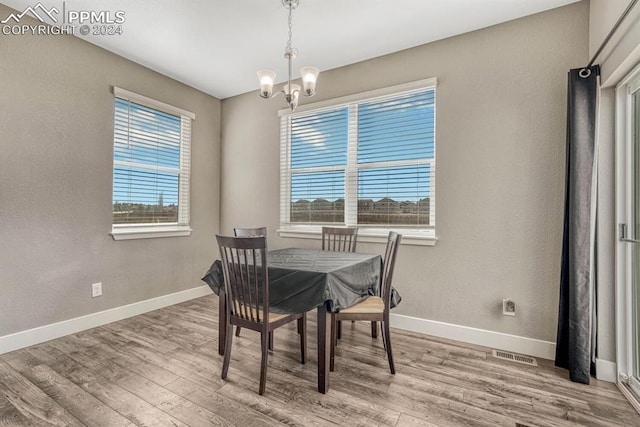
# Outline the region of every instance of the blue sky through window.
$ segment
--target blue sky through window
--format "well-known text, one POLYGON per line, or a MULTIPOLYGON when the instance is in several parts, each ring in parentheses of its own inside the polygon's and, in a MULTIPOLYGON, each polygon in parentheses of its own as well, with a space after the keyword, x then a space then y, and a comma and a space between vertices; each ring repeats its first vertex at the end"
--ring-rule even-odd
POLYGON ((382 101, 374 101, 358 104, 358 163, 362 164, 371 162, 428 159, 434 158, 434 122, 435 118, 434 95, 433 89, 382 101))
POLYGON ((344 166, 347 162, 348 136, 348 108, 344 107, 334 110, 324 111, 311 115, 293 118, 291 128, 291 148, 292 154, 291 165, 292 169, 329 166, 344 166))
POLYGON ((338 199, 343 199, 345 195, 345 178, 344 171, 333 171, 329 172, 320 172, 298 173, 292 175, 291 190, 291 199, 294 201, 304 200, 311 201, 318 199, 324 199, 330 201, 334 201, 338 199))
POLYGON ((162 172, 156 172, 141 168, 131 168, 119 166, 114 166, 114 203, 138 203, 150 205, 158 205, 161 193, 164 206, 178 203, 178 175, 162 172))
POLYGON ((430 196, 430 184, 431 180, 430 165, 405 166, 384 168, 370 168, 358 170, 358 199, 369 199, 377 201, 383 198, 389 198, 396 201, 407 201, 416 202, 430 196))

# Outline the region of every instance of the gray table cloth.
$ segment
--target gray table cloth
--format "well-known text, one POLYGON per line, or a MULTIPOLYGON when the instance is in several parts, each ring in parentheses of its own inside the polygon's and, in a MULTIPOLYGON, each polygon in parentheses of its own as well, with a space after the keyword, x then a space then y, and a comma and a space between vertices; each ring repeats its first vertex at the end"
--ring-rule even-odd
MULTIPOLYGON (((290 248, 278 250, 268 251, 267 258, 270 288, 269 293, 271 311, 286 313, 296 313, 308 311, 318 307, 327 302, 331 312, 337 312, 359 302, 369 295, 379 295, 382 259, 379 255, 344 252, 335 252, 307 249, 290 248)), ((216 260, 202 279, 217 294, 224 288, 223 273, 221 261, 216 260)), ((391 307, 397 305, 401 299, 400 295, 393 289, 391 307)))

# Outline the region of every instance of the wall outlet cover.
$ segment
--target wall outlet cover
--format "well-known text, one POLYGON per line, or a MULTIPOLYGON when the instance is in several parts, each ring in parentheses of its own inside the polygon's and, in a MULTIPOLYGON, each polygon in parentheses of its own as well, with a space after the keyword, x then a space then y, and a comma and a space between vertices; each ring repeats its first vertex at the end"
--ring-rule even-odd
POLYGON ((92 284, 92 297, 98 297, 102 295, 102 283, 100 282, 98 283, 96 283, 92 284))
POLYGON ((516 314, 516 308, 515 303, 512 299, 508 298, 504 298, 506 299, 503 299, 503 315, 510 316, 515 316, 516 314))

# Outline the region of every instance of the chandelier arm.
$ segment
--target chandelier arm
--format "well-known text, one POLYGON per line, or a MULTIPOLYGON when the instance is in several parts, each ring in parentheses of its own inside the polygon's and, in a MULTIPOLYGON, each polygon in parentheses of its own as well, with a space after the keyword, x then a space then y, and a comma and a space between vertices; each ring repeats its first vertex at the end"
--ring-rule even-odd
POLYGON ((285 91, 283 90, 278 90, 280 91, 275 91, 270 94, 269 96, 265 96, 262 94, 260 94, 260 97, 265 99, 269 99, 274 98, 278 95, 283 94, 281 95, 286 95, 285 91))

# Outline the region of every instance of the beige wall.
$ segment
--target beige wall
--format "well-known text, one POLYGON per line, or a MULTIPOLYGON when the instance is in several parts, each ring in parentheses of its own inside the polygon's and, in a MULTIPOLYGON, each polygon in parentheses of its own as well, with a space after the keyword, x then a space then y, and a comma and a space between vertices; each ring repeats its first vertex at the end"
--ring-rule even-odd
MULTIPOLYGON (((620 27, 614 34, 595 62, 601 65, 601 78, 602 86, 600 97, 598 130, 599 148, 598 227, 598 359, 616 361, 615 340, 615 259, 616 237, 615 196, 615 85, 640 62, 640 5, 636 5, 620 27)), ((590 58, 594 55, 608 33, 629 4, 628 0, 590 0, 590 58)))
MULTIPOLYGON (((437 234, 440 239, 435 247, 401 246, 394 284, 404 298, 395 313, 555 342, 562 231, 565 153, 566 77, 568 70, 582 65, 588 60, 589 4, 583 2, 320 74, 317 101, 421 79, 437 76, 437 234), (501 316, 501 300, 506 296, 516 300, 518 313, 516 317, 501 316)), ((277 111, 284 107, 282 99, 262 100, 253 92, 222 101, 222 157, 221 230, 229 234, 234 226, 268 226, 272 247, 299 246, 319 247, 319 241, 278 238, 277 233, 279 213, 279 135, 277 111)), ((381 253, 382 245, 364 244, 359 249, 381 253)))
MULTIPOLYGON (((0 336, 199 286, 214 251, 213 235, 217 232, 219 221, 220 101, 72 36, 0 36, 0 151, 2 158, 0 169, 0 336), (110 237, 111 224, 113 117, 112 84, 194 112, 197 116, 193 129, 191 236, 116 242, 110 237), (103 297, 91 299, 90 283, 103 282, 103 297)), ((8 16, 9 9, 0 4, 0 16, 8 16)))

